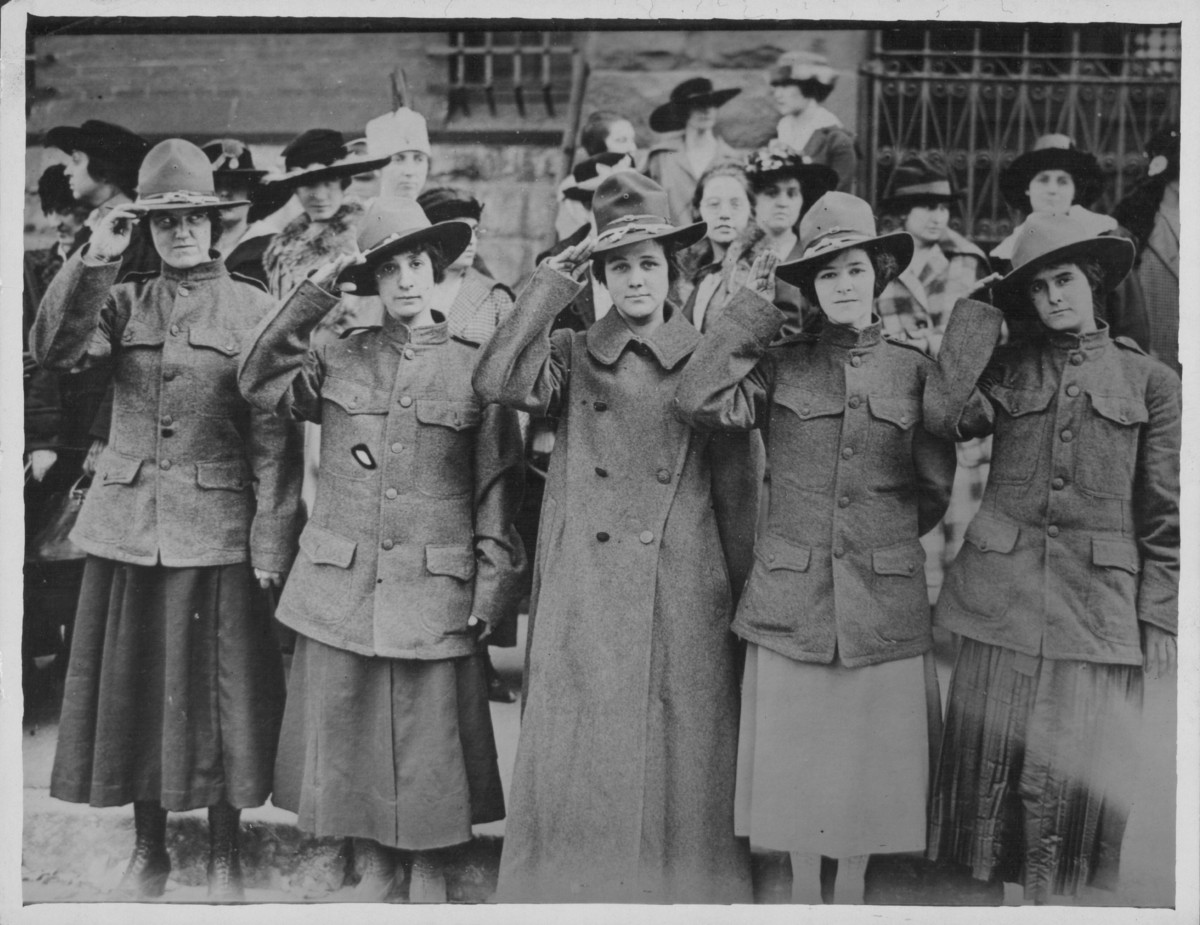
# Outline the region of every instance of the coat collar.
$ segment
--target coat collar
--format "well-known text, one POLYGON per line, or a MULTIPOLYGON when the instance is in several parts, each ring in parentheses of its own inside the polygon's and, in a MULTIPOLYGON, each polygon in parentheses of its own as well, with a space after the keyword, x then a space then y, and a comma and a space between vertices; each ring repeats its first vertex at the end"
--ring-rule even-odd
POLYGON ((665 370, 671 370, 694 351, 701 338, 700 333, 683 317, 683 313, 669 303, 665 307, 670 316, 648 338, 641 338, 628 326, 615 307, 611 309, 586 332, 588 352, 600 363, 607 366, 615 365, 628 345, 644 345, 665 370))
POLYGON ((1094 350, 1106 346, 1110 341, 1110 331, 1107 324, 1097 320, 1097 330, 1085 333, 1059 332, 1049 334, 1048 341, 1053 347, 1063 350, 1094 350))
POLYGON ((876 316, 872 314, 872 323, 863 329, 858 329, 850 325, 836 324, 827 320, 821 329, 819 336, 820 342, 833 346, 845 348, 859 348, 875 346, 883 340, 881 320, 876 316))
MULTIPOLYGON (((187 269, 176 268, 162 261, 162 277, 177 283, 192 282, 217 278, 226 275, 227 271, 224 260, 217 258, 187 269)), ((210 250, 210 257, 218 252, 210 250)))
POLYGON ((438 312, 433 312, 434 324, 412 327, 394 318, 385 310, 383 314, 382 332, 395 346, 400 347, 409 344, 420 346, 436 345, 447 342, 449 338, 448 324, 444 316, 438 312))

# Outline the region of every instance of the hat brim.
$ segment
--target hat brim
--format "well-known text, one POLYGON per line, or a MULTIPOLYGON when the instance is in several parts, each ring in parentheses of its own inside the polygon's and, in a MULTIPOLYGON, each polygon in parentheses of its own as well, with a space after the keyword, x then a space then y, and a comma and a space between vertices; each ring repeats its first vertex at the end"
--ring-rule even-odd
POLYGON ((961 190, 947 194, 935 193, 903 193, 891 196, 881 200, 877 208, 880 213, 895 212, 902 212, 918 204, 932 202, 950 204, 957 202, 963 198, 961 190))
POLYGON ((472 228, 465 221, 451 220, 438 223, 390 238, 363 254, 364 262, 350 266, 342 271, 337 280, 338 284, 351 283, 355 286, 354 295, 378 295, 378 288, 374 273, 376 267, 390 256, 412 250, 421 244, 432 243, 440 245, 448 265, 457 259, 467 247, 473 234, 472 228))
POLYGON ((128 207, 133 210, 142 212, 183 211, 198 209, 220 209, 244 205, 250 205, 250 200, 221 200, 215 196, 207 200, 186 202, 182 201, 136 200, 128 207))
POLYGON ((1103 178, 1097 161, 1094 156, 1076 149, 1062 148, 1044 148, 1024 153, 1017 158, 1000 174, 999 185, 1001 194, 1010 207, 1019 211, 1027 211, 1029 207, 1027 194, 1030 183, 1037 174, 1046 170, 1062 170, 1070 174, 1076 186, 1075 202, 1087 208, 1098 198, 1103 186, 1103 178))
POLYGON ((367 159, 344 159, 329 165, 297 168, 281 173, 269 173, 263 178, 263 182, 270 185, 285 186, 292 188, 332 179, 349 178, 381 168, 390 161, 390 157, 367 159))
POLYGON ((798 285, 800 281, 812 273, 815 268, 827 262, 839 253, 858 248, 873 254, 880 252, 890 253, 898 262, 897 276, 907 268, 912 259, 915 243, 913 238, 908 232, 900 231, 879 236, 857 240, 850 240, 843 244, 777 267, 775 276, 779 279, 793 285, 798 285))
POLYGON ((681 227, 665 232, 638 231, 634 230, 610 244, 596 246, 593 250, 593 257, 606 254, 631 244, 652 240, 658 241, 664 245, 671 244, 680 250, 689 247, 703 239, 707 232, 707 223, 698 222, 691 225, 681 227))
POLYGON ((683 102, 669 102, 658 107, 652 111, 648 121, 650 129, 658 133, 665 133, 682 130, 686 125, 688 115, 691 110, 698 108, 720 107, 741 93, 741 88, 728 88, 689 98, 683 102))
POLYGON ((265 176, 269 172, 265 170, 253 169, 232 168, 232 169, 215 170, 213 174, 215 181, 223 178, 244 179, 253 181, 258 180, 265 176))
POLYGON ((79 151, 89 155, 102 154, 106 157, 124 160, 135 166, 139 165, 151 147, 148 143, 143 146, 137 145, 133 137, 125 136, 115 136, 106 143, 101 137, 74 126, 58 126, 47 131, 43 137, 43 146, 57 148, 68 154, 75 151, 79 151))
POLYGON ((1091 259, 1099 264, 1104 274, 1104 284, 1107 291, 1115 289, 1131 271, 1134 262, 1136 251, 1132 242, 1125 238, 1113 235, 1105 235, 1079 240, 1046 252, 1011 271, 992 286, 993 293, 1009 307, 1028 305, 1028 298, 1021 298, 1033 277, 1047 267, 1076 262, 1082 259, 1091 259))

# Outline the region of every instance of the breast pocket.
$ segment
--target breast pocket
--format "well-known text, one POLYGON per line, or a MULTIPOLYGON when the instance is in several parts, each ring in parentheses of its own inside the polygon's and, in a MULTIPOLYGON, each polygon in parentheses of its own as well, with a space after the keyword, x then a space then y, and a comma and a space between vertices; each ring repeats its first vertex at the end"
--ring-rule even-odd
POLYGON ((475 402, 459 400, 419 399, 415 402, 418 425, 415 483, 420 493, 437 498, 453 498, 471 494, 474 482, 474 443, 482 417, 481 409, 475 402))
POLYGON ((770 452, 772 479, 781 479, 802 490, 818 492, 827 491, 832 485, 836 474, 835 453, 840 440, 844 411, 843 396, 817 392, 782 383, 773 391, 770 424, 770 452))
POLYGON ((871 489, 877 491, 899 491, 911 488, 913 481, 912 443, 916 425, 919 421, 921 408, 919 399, 912 397, 869 396, 870 419, 868 440, 871 465, 869 476, 871 489))
POLYGON ((1125 499, 1131 499, 1141 425, 1148 421, 1148 411, 1142 399, 1129 396, 1088 392, 1089 401, 1081 427, 1081 439, 1076 458, 1076 480, 1082 490, 1097 496, 1125 499))
POLYGON ((999 484, 1024 484, 1033 477, 1042 450, 1045 431, 1049 424, 1048 416, 1044 413, 1053 399, 1053 391, 1016 389, 1002 386, 993 386, 987 391, 997 410, 989 481, 999 484))
POLYGON ((322 411, 321 471, 346 479, 362 481, 380 477, 390 394, 369 384, 331 376, 326 378, 322 391, 323 404, 322 411))

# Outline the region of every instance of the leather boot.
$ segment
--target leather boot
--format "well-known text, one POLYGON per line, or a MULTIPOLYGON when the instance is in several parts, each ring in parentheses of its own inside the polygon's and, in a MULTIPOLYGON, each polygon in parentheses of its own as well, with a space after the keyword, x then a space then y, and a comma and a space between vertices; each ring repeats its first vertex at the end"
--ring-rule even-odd
POLYGON ((360 876, 359 882, 349 893, 344 901, 361 902, 384 902, 393 887, 397 868, 395 852, 370 839, 354 838, 355 867, 360 876))
POLYGON ((134 900, 145 900, 162 896, 171 867, 165 844, 166 812, 159 803, 152 801, 134 801, 135 848, 117 890, 118 895, 134 900))
POLYGON ((210 858, 207 871, 209 900, 215 902, 239 902, 244 900, 243 878, 240 862, 240 811, 223 802, 208 808, 210 847, 210 858))
POLYGON ((447 891, 444 873, 440 859, 429 852, 416 852, 413 856, 409 896, 410 903, 445 903, 447 899, 447 891))

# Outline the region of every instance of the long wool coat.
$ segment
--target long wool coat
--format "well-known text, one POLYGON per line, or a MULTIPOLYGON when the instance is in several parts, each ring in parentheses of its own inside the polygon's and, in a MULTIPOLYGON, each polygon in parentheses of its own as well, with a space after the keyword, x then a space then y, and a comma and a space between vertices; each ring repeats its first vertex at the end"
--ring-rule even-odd
POLYGON ((566 277, 542 266, 481 355, 473 382, 483 399, 558 418, 558 436, 550 465, 535 566, 525 706, 500 874, 499 897, 506 901, 750 901, 748 859, 733 837, 733 813, 738 705, 735 640, 729 631, 733 594, 749 564, 760 475, 749 462, 747 435, 713 438, 697 434, 674 418, 670 404, 678 374, 701 337, 678 313, 645 339, 637 337, 614 310, 585 333, 547 329, 581 287, 566 277))

